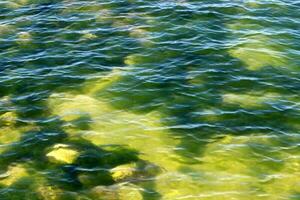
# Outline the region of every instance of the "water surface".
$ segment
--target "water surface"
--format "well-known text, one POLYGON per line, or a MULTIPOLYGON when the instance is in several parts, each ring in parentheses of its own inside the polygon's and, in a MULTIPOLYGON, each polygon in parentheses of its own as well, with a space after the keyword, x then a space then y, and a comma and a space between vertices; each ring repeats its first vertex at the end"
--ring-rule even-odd
POLYGON ((300 1, 284 0, 171 0, 167 1, 141 0, 1 0, 0 8, 0 199, 9 200, 163 200, 185 199, 190 200, 242 200, 246 199, 281 200, 300 200, 300 44, 300 1))

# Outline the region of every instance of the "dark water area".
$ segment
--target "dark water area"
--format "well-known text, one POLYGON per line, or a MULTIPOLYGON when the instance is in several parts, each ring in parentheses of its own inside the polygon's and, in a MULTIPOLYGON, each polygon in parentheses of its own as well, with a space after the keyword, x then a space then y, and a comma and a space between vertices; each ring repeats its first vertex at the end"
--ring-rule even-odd
POLYGON ((250 199, 277 200, 300 200, 300 5, 300 1, 282 0, 172 0, 168 1, 140 0, 1 0, 0 5, 0 200, 174 200, 178 199, 197 200, 246 200, 250 199))

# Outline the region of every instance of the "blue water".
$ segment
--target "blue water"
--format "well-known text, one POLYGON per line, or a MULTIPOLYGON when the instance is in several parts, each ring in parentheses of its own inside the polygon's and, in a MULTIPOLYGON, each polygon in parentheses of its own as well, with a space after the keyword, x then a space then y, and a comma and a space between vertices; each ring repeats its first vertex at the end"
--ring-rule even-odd
POLYGON ((174 200, 178 199, 199 200, 250 200, 254 199, 273 200, 300 200, 300 57, 300 1, 282 0, 171 0, 167 1, 141 0, 96 0, 92 1, 78 0, 1 0, 0 5, 0 200, 174 200))

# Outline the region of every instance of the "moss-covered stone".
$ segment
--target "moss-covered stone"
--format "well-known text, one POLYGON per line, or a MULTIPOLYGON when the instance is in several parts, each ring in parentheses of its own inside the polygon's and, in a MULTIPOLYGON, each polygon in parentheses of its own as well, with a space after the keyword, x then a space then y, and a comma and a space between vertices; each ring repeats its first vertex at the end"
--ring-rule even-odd
POLYGON ((127 184, 120 184, 109 186, 98 186, 91 189, 90 194, 91 197, 96 200, 142 200, 144 199, 141 192, 142 188, 139 187, 133 184, 125 183, 127 184))
POLYGON ((124 181, 124 180, 132 178, 137 171, 137 167, 136 163, 130 163, 132 164, 127 164, 118 166, 110 170, 110 172, 112 175, 112 177, 116 182, 120 181, 124 181))
POLYGON ((0 116, 0 125, 5 126, 11 126, 15 124, 17 119, 17 117, 16 113, 12 112, 7 112, 1 115, 0 116))
POLYGON ((32 35, 28 32, 20 32, 19 34, 18 32, 17 38, 18 36, 17 41, 17 43, 21 45, 28 45, 32 40, 32 35))
POLYGON ((13 33, 15 29, 14 26, 6 24, 0 24, 0 36, 2 36, 13 33))
POLYGON ((42 199, 45 200, 61 200, 61 199, 63 192, 63 191, 57 188, 50 186, 39 186, 37 189, 38 196, 42 199))
POLYGON ((279 99, 278 94, 272 93, 257 93, 253 92, 255 93, 237 94, 231 93, 225 94, 222 96, 223 100, 224 103, 229 104, 233 104, 238 105, 245 108, 250 108, 262 106, 267 103, 273 102, 279 99))
POLYGON ((71 147, 71 146, 64 144, 57 144, 52 147, 52 148, 46 155, 50 162, 56 163, 67 164, 71 164, 76 160, 79 155, 79 152, 71 147))
POLYGON ((23 178, 29 175, 26 168, 21 164, 17 164, 19 165, 15 165, 9 166, 8 171, 1 175, 2 176, 0 182, 1 185, 10 186, 18 181, 23 178))
POLYGON ((117 186, 97 186, 93 188, 92 188, 90 192, 89 191, 89 196, 96 200, 106 200, 104 199, 116 200, 118 199, 118 195, 116 189, 117 191, 117 186))
POLYGON ((120 185, 118 191, 118 200, 142 200, 144 199, 142 193, 141 194, 142 189, 133 184, 123 184, 125 185, 120 185))

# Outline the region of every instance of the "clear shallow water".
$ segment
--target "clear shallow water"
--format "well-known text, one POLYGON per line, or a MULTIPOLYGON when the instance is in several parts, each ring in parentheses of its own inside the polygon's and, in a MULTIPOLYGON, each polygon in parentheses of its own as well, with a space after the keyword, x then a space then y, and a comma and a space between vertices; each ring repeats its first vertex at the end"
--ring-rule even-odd
POLYGON ((300 76, 299 72, 300 60, 300 2, 287 0, 259 1, 194 1, 182 0, 164 1, 130 0, 125 1, 25 0, 0 1, 0 189, 0 199, 73 199, 77 200, 96 199, 114 200, 167 199, 239 199, 287 199, 291 200, 300 199, 300 119, 300 76))

